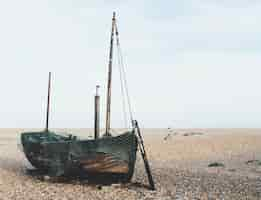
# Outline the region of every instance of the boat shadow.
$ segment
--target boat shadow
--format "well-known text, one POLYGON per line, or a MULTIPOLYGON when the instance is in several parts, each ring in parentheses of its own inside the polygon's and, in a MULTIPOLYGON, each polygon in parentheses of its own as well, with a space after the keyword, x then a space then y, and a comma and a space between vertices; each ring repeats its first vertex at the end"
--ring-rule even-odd
POLYGON ((46 181, 52 183, 73 184, 73 185, 77 184, 84 185, 92 187, 94 187, 100 190, 103 187, 109 186, 117 188, 127 188, 131 190, 136 190, 141 188, 144 189, 149 189, 149 186, 143 184, 138 182, 122 182, 117 179, 121 178, 117 176, 113 177, 110 174, 110 179, 105 176, 92 176, 86 177, 88 176, 82 176, 78 174, 74 174, 60 177, 52 177, 48 176, 46 171, 41 170, 37 169, 26 169, 25 171, 27 175, 42 181, 46 181))
POLYGON ((127 188, 133 190, 142 189, 151 190, 151 188, 147 185, 137 182, 129 182, 131 183, 123 184, 122 186, 123 188, 127 188))
POLYGON ((123 183, 119 181, 117 181, 117 176, 113 179, 109 179, 104 176, 96 177, 89 177, 77 175, 73 174, 69 176, 57 177, 51 177, 47 175, 47 172, 42 170, 36 169, 27 165, 26 164, 23 160, 7 158, 1 158, 0 156, 0 169, 7 171, 11 173, 15 173, 22 176, 27 176, 32 178, 33 179, 37 179, 41 181, 49 182, 50 183, 54 183, 71 184, 73 185, 78 184, 93 187, 99 190, 106 186, 116 188, 125 188, 131 190, 145 189, 149 189, 149 186, 146 185, 138 182, 127 182, 123 183))

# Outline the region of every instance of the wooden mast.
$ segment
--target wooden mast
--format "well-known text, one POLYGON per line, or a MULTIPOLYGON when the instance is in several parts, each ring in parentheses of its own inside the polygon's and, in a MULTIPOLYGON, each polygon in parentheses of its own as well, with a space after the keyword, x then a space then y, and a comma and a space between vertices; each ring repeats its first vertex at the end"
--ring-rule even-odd
POLYGON ((106 120, 106 127, 105 136, 109 136, 110 134, 109 132, 110 128, 110 124, 111 106, 111 86, 112 72, 112 68, 113 50, 113 42, 114 38, 115 24, 116 23, 115 16, 115 12, 113 12, 112 25, 111 35, 110 46, 109 62, 108 69, 108 74, 107 91, 107 97, 106 120))
POLYGON ((46 124, 45 131, 49 132, 48 131, 49 125, 49 117, 50 103, 50 97, 51 83, 51 72, 49 72, 48 88, 48 92, 47 103, 46 118, 46 124))
POLYGON ((95 110, 94 125, 94 138, 97 139, 99 138, 100 126, 100 98, 98 90, 100 86, 98 84, 96 87, 95 102, 95 110))

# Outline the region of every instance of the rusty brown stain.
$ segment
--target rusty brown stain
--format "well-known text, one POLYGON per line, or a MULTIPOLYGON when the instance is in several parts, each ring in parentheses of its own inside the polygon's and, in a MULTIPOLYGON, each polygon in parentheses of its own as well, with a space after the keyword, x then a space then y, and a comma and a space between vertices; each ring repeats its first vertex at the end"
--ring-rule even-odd
POLYGON ((101 155, 97 154, 97 155, 95 158, 91 159, 82 159, 80 162, 80 163, 85 170, 91 172, 98 172, 118 173, 128 173, 129 171, 129 167, 127 162, 120 160, 118 160, 107 154, 103 154, 101 155))

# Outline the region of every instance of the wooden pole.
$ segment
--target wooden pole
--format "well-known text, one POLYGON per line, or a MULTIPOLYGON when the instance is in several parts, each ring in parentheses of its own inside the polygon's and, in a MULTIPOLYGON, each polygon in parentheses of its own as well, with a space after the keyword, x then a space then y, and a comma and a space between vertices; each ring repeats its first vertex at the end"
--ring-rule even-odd
POLYGON ((135 120, 132 121, 134 127, 135 127, 137 131, 138 139, 139 140, 138 143, 141 154, 142 157, 144 162, 145 168, 148 178, 149 183, 150 185, 150 189, 152 190, 156 190, 154 182, 151 171, 147 156, 145 149, 145 148, 143 140, 139 126, 137 121, 135 120))
POLYGON ((45 129, 48 133, 49 125, 49 117, 50 103, 50 99, 51 85, 51 72, 49 72, 48 88, 48 92, 47 103, 46 118, 46 125, 45 129))
POLYGON ((115 12, 113 12, 112 25, 111 37, 110 44, 109 65, 108 68, 108 75, 107 92, 107 100, 106 117, 106 125, 105 136, 109 136, 111 134, 109 133, 110 127, 110 123, 111 105, 111 86, 112 72, 112 68, 113 50, 113 44, 115 28, 115 22, 116 24, 115 15, 116 15, 115 12))
POLYGON ((94 122, 94 138, 97 139, 99 138, 100 128, 100 97, 98 91, 98 90, 100 86, 98 84, 96 87, 95 103, 95 115, 94 119, 95 117, 94 122))

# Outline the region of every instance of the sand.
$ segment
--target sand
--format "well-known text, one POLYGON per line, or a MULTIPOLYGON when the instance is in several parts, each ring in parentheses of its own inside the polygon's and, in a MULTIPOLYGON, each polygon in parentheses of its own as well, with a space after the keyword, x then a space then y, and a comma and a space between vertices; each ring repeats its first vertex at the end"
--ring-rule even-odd
MULTIPOLYGON (((49 180, 45 180, 40 177, 36 177, 27 173, 27 168, 32 168, 20 150, 19 139, 20 132, 25 130, 19 129, 0 129, 0 199, 59 199, 63 200, 76 199, 117 199, 121 200, 142 199, 239 199, 261 199, 261 166, 257 161, 246 164, 247 161, 256 160, 261 160, 261 129, 199 129, 195 130, 163 129, 146 129, 142 131, 144 136, 145 143, 157 189, 156 191, 151 191, 146 188, 148 184, 142 161, 138 152, 137 162, 134 176, 131 183, 125 184, 117 184, 106 186, 90 185, 86 182, 74 180, 64 182, 49 180), (208 167, 209 163, 218 162, 224 164, 224 167, 208 167)), ((82 137, 88 137, 88 133, 92 134, 90 130, 78 129, 66 130, 73 132, 82 137)))

